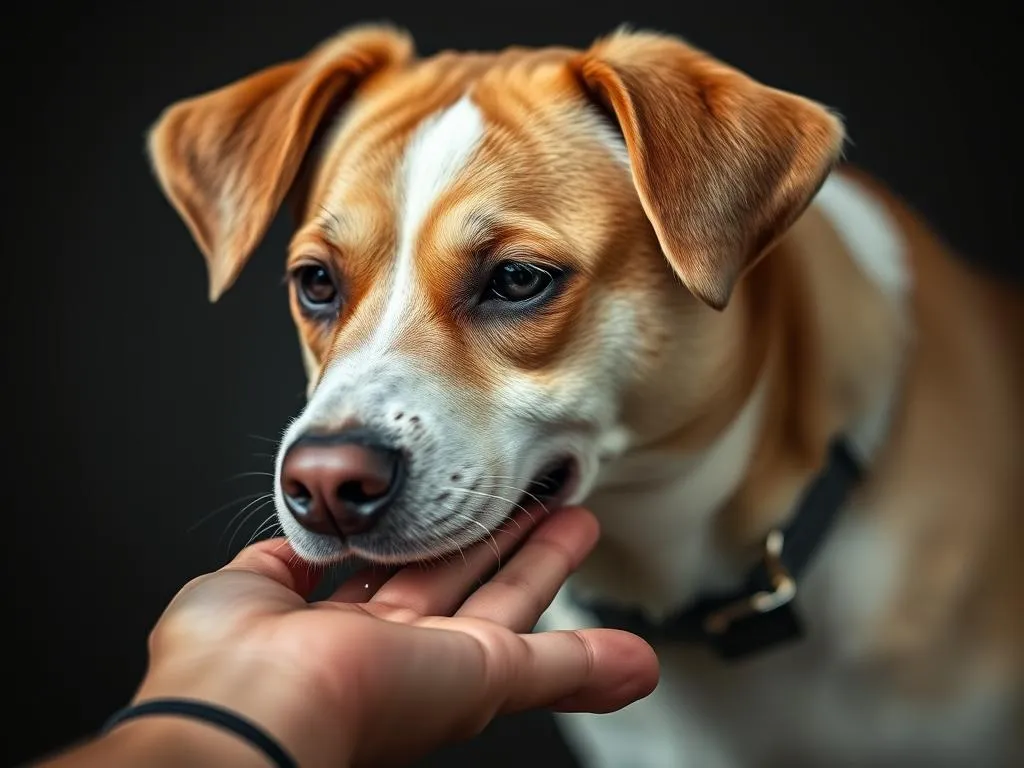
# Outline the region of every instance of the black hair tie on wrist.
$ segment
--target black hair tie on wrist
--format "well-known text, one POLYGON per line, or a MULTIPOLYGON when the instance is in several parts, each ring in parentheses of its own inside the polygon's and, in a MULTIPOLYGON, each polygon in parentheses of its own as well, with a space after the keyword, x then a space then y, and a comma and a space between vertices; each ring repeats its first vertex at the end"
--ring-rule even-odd
POLYGON ((277 742, 260 728, 238 715, 224 708, 203 702, 183 699, 153 699, 129 706, 115 713, 104 725, 103 732, 108 732, 118 724, 141 717, 155 715, 173 715, 187 717, 217 726, 232 733, 246 741, 266 756, 277 768, 298 768, 297 763, 277 742))

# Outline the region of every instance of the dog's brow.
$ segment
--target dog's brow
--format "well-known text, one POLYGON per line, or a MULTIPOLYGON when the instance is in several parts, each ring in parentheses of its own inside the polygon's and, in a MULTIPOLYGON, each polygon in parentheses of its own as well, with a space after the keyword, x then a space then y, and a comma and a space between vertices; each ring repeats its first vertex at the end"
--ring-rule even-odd
POLYGON ((340 218, 321 204, 319 206, 320 214, 317 221, 317 227, 323 236, 332 241, 336 241, 340 236, 340 232, 342 228, 340 218))
POLYGON ((478 239, 489 238, 498 228, 500 223, 498 218, 493 212, 487 211, 474 210, 468 215, 466 223, 468 234, 472 237, 478 239))
POLYGON ((478 258, 481 253, 496 240, 500 229, 497 217, 490 213, 474 211, 466 218, 464 236, 471 252, 478 258))

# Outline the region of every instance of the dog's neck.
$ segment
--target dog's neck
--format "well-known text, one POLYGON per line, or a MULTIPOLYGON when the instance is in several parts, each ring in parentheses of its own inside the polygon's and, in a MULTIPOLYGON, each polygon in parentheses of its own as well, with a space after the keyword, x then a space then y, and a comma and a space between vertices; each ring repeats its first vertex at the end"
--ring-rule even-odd
POLYGON ((864 207, 863 193, 840 179, 830 181, 816 202, 768 257, 749 275, 738 298, 746 308, 747 317, 732 318, 729 334, 747 333, 732 351, 753 375, 738 364, 720 390, 735 401, 727 422, 699 449, 689 449, 695 427, 692 421, 663 437, 631 448, 603 473, 600 484, 587 502, 602 521, 603 535, 598 549, 579 571, 575 586, 581 594, 641 607, 656 617, 680 608, 700 592, 736 588, 757 557, 765 533, 791 516, 801 492, 821 467, 830 441, 838 434, 852 431, 876 444, 885 433, 889 407, 897 389, 905 337, 902 316, 904 289, 902 274, 879 275, 872 264, 901 256, 880 211, 864 207), (855 242, 856 226, 874 226, 874 242, 855 242))

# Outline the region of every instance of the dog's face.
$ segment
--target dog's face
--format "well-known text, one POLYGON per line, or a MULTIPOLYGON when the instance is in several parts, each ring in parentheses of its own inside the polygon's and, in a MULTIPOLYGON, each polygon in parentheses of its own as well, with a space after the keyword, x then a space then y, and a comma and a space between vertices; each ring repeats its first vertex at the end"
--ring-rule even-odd
POLYGON ((739 278, 804 209, 837 157, 843 133, 837 120, 812 102, 767 88, 673 39, 639 34, 617 35, 584 52, 555 49, 414 59, 408 38, 386 29, 364 28, 342 34, 307 57, 170 108, 152 133, 151 150, 158 178, 208 259, 213 299, 230 286, 289 192, 299 215, 287 262, 291 305, 309 378, 309 403, 285 433, 278 453, 275 494, 280 522, 298 554, 323 563, 354 553, 385 563, 437 556, 482 538, 522 506, 582 501, 598 481, 600 469, 652 425, 641 418, 669 369, 675 379, 671 407, 697 412, 724 354, 715 330, 739 278))

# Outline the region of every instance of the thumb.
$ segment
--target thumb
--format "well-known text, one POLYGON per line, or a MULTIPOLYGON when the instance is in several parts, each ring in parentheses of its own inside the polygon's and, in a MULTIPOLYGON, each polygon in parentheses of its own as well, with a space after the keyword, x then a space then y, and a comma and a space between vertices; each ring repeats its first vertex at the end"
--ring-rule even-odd
POLYGON ((238 613, 289 610, 302 606, 315 587, 319 574, 297 558, 285 539, 273 539, 260 542, 244 549, 229 563, 217 571, 197 577, 188 582, 175 596, 164 611, 164 617, 173 616, 179 617, 183 612, 193 617, 202 614, 211 616, 213 621, 224 621, 226 609, 238 613))
POLYGON ((285 538, 276 538, 262 541, 245 548, 228 564, 222 568, 219 572, 232 571, 252 572, 272 580, 307 599, 315 588, 321 574, 319 569, 313 567, 298 557, 285 538))
POLYGON ((548 632, 521 636, 531 656, 526 669, 517 676, 502 711, 513 712, 536 708, 601 713, 616 711, 650 694, 658 684, 659 664, 653 649, 639 637, 623 631, 604 629, 587 630, 548 632))

